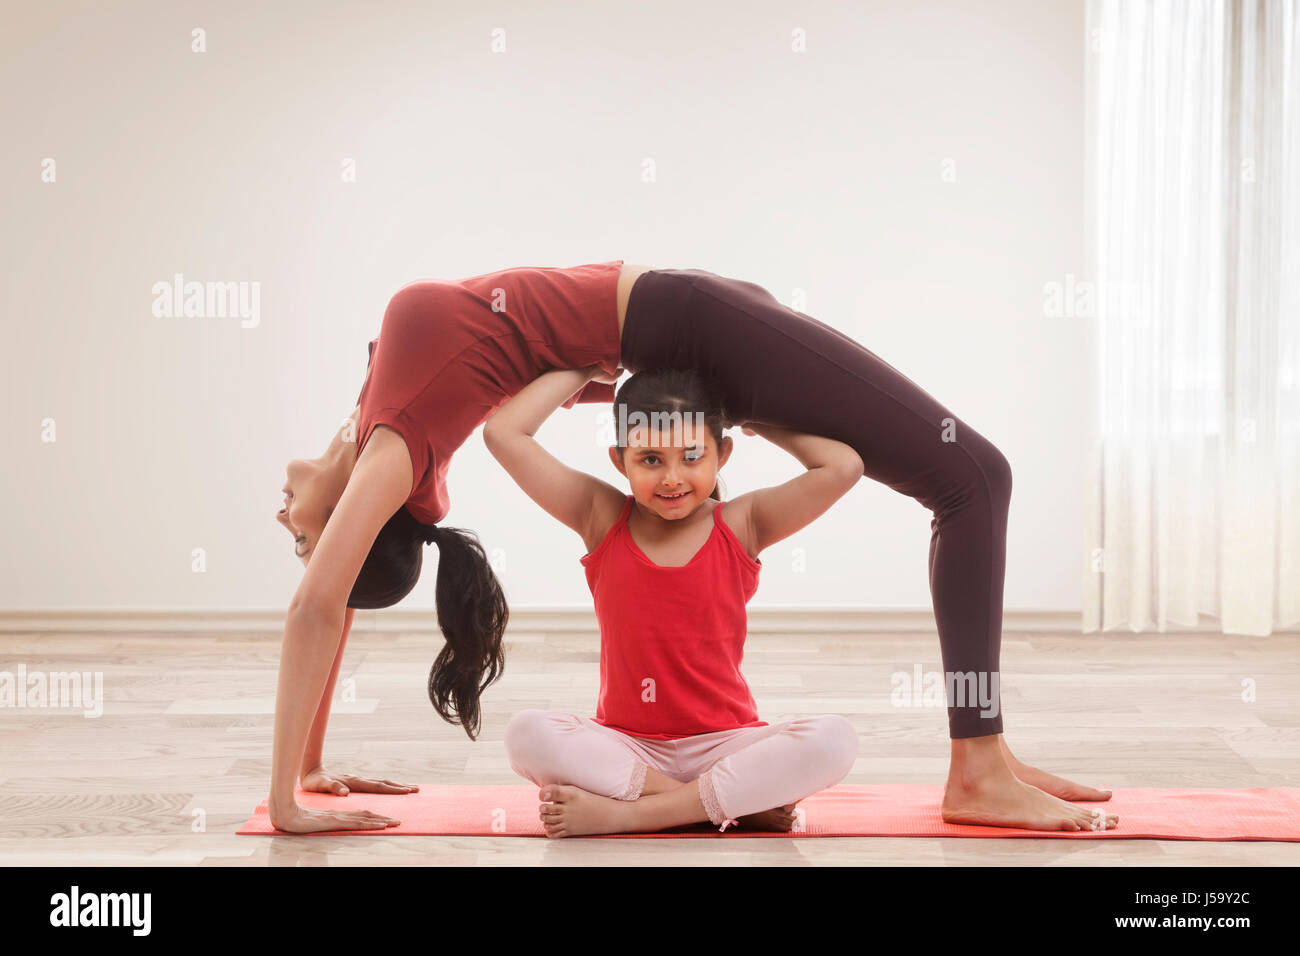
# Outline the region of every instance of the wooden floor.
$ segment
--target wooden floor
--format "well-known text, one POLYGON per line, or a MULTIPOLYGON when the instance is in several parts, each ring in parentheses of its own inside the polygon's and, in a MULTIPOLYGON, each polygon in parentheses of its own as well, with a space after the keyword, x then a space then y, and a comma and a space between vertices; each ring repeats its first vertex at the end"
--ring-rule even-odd
MULTIPOLYGON (((259 837, 234 834, 267 791, 280 634, 0 634, 0 669, 100 671, 104 682, 103 715, 86 719, 79 711, 0 708, 0 865, 149 865, 213 866, 312 865, 989 865, 1297 865, 1300 844, 1130 840, 1092 842, 1043 839, 894 838, 599 840, 479 837, 259 837)), ((1214 787, 1300 786, 1300 662, 1294 635, 1254 638, 1216 636, 1007 634, 1003 642, 1002 687, 1007 743, 1022 761, 1097 786, 1214 787), (1254 682, 1254 701, 1242 699, 1246 681, 1254 682)), ((435 716, 423 690, 441 635, 357 632, 350 639, 339 684, 354 680, 355 703, 336 701, 326 746, 326 766, 416 783, 523 784, 506 763, 500 737, 512 712, 525 707, 561 708, 591 715, 599 681, 595 633, 510 633, 505 676, 484 697, 484 731, 477 744, 435 716)), ((944 709, 891 707, 891 673, 941 669, 934 635, 751 635, 744 668, 765 721, 832 711, 846 715, 860 731, 860 756, 846 783, 943 783, 949 752, 944 709)))

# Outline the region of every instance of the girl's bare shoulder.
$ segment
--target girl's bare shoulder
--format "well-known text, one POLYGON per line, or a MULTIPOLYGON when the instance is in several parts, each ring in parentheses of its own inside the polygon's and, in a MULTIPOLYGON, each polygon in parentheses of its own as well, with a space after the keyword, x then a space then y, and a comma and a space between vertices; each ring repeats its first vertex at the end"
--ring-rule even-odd
POLYGON ((752 512, 753 492, 726 501, 720 519, 734 534, 750 558, 757 560, 758 556, 757 544, 751 520, 752 512))
POLYGON ((587 555, 593 552, 603 540, 618 519, 626 501, 626 493, 604 481, 598 481, 592 504, 590 520, 583 537, 587 555))

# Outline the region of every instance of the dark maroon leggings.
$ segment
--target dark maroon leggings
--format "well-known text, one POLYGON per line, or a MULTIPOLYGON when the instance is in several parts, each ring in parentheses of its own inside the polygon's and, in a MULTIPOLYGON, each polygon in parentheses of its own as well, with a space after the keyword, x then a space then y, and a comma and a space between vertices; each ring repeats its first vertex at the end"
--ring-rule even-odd
POLYGON ((950 738, 969 738, 1003 732, 998 673, 1001 635, 1007 519, 1012 482, 1009 462, 995 446, 911 380, 856 341, 816 319, 786 307, 759 285, 702 271, 662 269, 641 274, 631 290, 621 342, 622 366, 632 372, 665 367, 698 369, 717 385, 731 420, 768 423, 839 440, 855 448, 865 465, 865 475, 915 499, 932 512, 929 581, 943 660, 950 738))

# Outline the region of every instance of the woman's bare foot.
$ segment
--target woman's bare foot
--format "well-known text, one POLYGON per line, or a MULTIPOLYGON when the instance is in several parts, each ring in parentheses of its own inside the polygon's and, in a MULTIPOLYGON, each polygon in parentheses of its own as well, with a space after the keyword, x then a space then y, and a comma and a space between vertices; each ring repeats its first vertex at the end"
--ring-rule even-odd
POLYGON ((619 800, 595 794, 570 785, 550 785, 539 790, 539 798, 544 801, 539 808, 539 815, 547 837, 551 838, 632 831, 636 829, 635 815, 632 811, 636 802, 619 800))
POLYGON ((784 806, 736 818, 738 824, 747 829, 780 832, 787 832, 791 830, 795 819, 794 804, 784 806))
POLYGON ((1010 827, 1051 831, 1110 830, 1118 825, 1118 816, 1096 809, 1079 807, 1022 780, 1014 773, 1002 749, 1000 734, 984 737, 952 740, 952 760, 941 806, 941 817, 947 823, 1010 827))
POLYGON ((1012 754, 1007 746, 1003 735, 997 735, 1004 757, 1015 776, 1024 782, 1058 798, 1069 801, 1099 802, 1109 800, 1112 794, 1110 790, 1101 789, 1079 784, 1022 763, 1012 754))
POLYGON ((1008 779, 986 780, 970 786, 954 786, 951 781, 945 789, 941 811, 942 819, 947 823, 1021 828, 1034 830, 1071 831, 1113 829, 1118 825, 1118 816, 1077 806, 1053 796, 1010 775, 1008 779))

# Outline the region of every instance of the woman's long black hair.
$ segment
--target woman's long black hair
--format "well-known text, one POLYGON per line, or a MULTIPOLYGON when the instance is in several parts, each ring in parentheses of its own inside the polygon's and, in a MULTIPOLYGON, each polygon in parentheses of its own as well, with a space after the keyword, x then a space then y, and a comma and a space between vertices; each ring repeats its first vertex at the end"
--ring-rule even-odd
POLYGON ((412 590, 420 577, 424 544, 436 543, 440 551, 435 592, 438 624, 447 641, 430 669, 428 695, 436 711, 448 722, 463 726, 471 740, 476 739, 481 726, 480 695, 504 673, 503 637, 509 614, 505 595, 476 534, 466 529, 426 525, 416 520, 403 506, 391 517, 378 534, 353 587, 346 606, 365 610, 394 606, 412 590))

